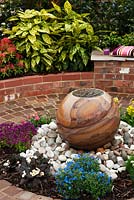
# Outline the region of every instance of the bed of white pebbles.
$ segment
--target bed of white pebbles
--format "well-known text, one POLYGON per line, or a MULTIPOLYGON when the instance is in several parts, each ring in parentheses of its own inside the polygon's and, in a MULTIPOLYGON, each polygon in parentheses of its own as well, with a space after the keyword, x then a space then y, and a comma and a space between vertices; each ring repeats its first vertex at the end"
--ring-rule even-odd
MULTIPOLYGON (((63 168, 65 167, 67 162, 73 159, 79 153, 83 152, 82 150, 78 150, 71 148, 67 142, 63 141, 59 134, 58 134, 56 122, 54 121, 53 121, 49 124, 45 124, 38 128, 37 135, 33 136, 31 148, 29 149, 24 153, 24 152, 20 153, 21 156, 26 158, 27 162, 31 163, 30 162, 32 157, 36 157, 35 153, 43 154, 43 158, 48 158, 50 163, 52 164, 51 171, 54 174, 59 168, 63 168)), ((121 172, 127 169, 125 167, 125 162, 130 155, 134 153, 134 127, 132 127, 126 123, 122 121, 121 120, 117 133, 116 133, 112 142, 107 144, 102 147, 99 148, 95 151, 89 151, 90 155, 93 155, 99 159, 100 167, 101 171, 106 173, 112 177, 112 179, 116 179, 118 176, 118 172, 121 172)))

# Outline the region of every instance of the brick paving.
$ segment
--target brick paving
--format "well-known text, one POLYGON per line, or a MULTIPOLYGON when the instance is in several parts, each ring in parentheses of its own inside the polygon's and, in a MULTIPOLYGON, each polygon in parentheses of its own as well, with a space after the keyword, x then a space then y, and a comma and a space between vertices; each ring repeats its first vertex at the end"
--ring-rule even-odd
MULTIPOLYGON (((46 196, 37 195, 31 192, 25 191, 23 189, 13 186, 8 182, 4 180, 0 180, 0 200, 53 200, 53 198, 45 197, 46 196)), ((56 199, 54 200, 58 200, 60 199, 56 199)))
POLYGON ((14 122, 18 123, 24 120, 29 116, 35 113, 36 111, 39 115, 48 116, 52 118, 56 118, 55 117, 56 110, 58 105, 61 100, 65 95, 61 94, 56 94, 52 95, 52 94, 50 95, 42 95, 34 97, 21 98, 19 99, 0 104, 0 123, 7 122, 14 122))
MULTIPOLYGON (((0 103, 0 123, 9 122, 13 122, 18 123, 24 120, 29 116, 35 113, 36 112, 40 115, 47 116, 53 118, 55 118, 56 110, 60 101, 62 100, 65 95, 61 94, 56 94, 52 95, 42 95, 34 97, 21 98, 19 99, 4 103, 0 103)), ((4 180, 0 180, 0 200, 54 200, 51 198, 35 194, 21 189, 12 185, 8 182, 4 180)))

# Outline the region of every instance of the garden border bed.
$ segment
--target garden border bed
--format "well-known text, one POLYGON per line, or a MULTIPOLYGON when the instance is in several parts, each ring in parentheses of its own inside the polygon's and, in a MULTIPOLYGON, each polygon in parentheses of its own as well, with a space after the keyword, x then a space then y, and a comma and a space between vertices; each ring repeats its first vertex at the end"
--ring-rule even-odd
MULTIPOLYGON (((84 72, 63 72, 55 74, 39 75, 29 76, 23 77, 4 80, 0 80, 0 102, 5 102, 13 100, 24 97, 35 96, 44 94, 48 94, 57 93, 66 94, 74 89, 79 88, 89 88, 93 87, 98 88, 104 90, 113 96, 128 98, 134 98, 134 58, 105 56, 100 54, 100 55, 93 53, 91 57, 92 61, 94 61, 94 71, 84 72)), ((90 70, 90 65, 89 68, 90 70)))

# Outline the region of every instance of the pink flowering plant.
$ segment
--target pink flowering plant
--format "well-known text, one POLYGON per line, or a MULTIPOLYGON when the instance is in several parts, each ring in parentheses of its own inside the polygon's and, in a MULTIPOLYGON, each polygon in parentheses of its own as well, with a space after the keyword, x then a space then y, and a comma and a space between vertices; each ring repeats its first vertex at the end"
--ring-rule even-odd
POLYGON ((15 46, 11 40, 5 37, 6 38, 1 39, 0 42, 0 78, 3 79, 9 77, 14 77, 18 75, 20 75, 24 73, 25 67, 22 59, 22 55, 20 55, 17 51, 15 46))
POLYGON ((39 115, 37 112, 27 117, 27 120, 31 122, 35 127, 40 127, 41 125, 50 123, 51 119, 47 117, 39 115))

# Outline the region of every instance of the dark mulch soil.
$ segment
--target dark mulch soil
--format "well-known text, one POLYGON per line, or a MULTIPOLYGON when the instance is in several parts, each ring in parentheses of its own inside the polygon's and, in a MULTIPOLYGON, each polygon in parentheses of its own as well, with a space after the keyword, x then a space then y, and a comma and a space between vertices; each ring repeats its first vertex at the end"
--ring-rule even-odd
MULTIPOLYGON (((10 170, 5 171, 2 163, 6 162, 9 158, 9 160, 13 158, 13 157, 17 155, 15 152, 10 149, 10 151, 8 150, 0 150, 0 179, 4 179, 12 183, 12 184, 37 194, 46 196, 54 198, 64 199, 58 193, 56 189, 55 181, 53 176, 47 176, 47 180, 42 177, 42 179, 37 179, 39 178, 33 179, 31 179, 30 182, 26 182, 21 181, 21 177, 19 173, 17 171, 15 167, 10 168, 10 170)), ((126 172, 121 172, 123 173, 118 174, 118 179, 116 179, 113 183, 113 191, 108 195, 100 200, 126 200, 131 198, 134 197, 134 186, 129 176, 126 172)), ((83 196, 79 199, 86 200, 92 200, 92 198, 88 196, 84 195, 86 196, 83 196)))

